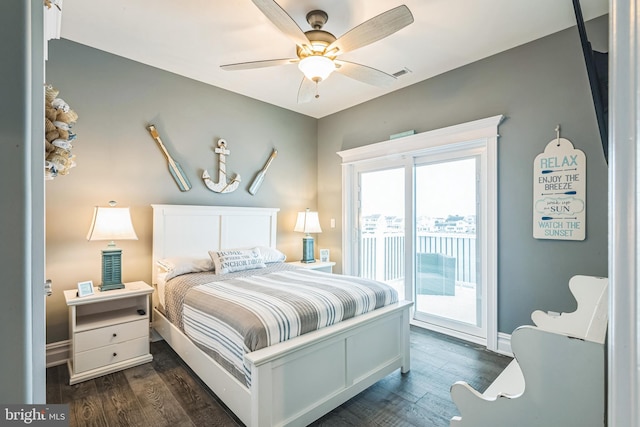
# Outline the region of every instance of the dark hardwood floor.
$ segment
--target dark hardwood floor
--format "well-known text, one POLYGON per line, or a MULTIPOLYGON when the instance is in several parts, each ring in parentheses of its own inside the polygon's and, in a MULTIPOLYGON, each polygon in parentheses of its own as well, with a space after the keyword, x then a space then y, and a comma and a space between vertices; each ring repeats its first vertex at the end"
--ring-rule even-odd
MULTIPOLYGON (((66 365, 47 368, 47 403, 70 403, 70 426, 241 426, 242 424, 193 373, 163 340, 151 344, 153 362, 71 386, 67 384, 69 379, 66 365)), ((314 426, 396 426, 447 427, 451 417, 459 413, 450 397, 449 388, 456 381, 463 380, 482 392, 512 359, 489 352, 484 348, 439 334, 411 327, 411 371, 404 375, 396 371, 312 424, 314 426)))

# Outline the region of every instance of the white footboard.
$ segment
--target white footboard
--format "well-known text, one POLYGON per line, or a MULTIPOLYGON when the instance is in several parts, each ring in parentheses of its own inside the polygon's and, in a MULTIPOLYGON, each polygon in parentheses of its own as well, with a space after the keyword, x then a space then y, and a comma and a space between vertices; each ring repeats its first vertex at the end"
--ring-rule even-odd
POLYGON ((250 391, 229 374, 212 359, 198 348, 181 332, 157 312, 154 323, 154 328, 213 391, 249 427, 281 426, 304 426, 325 414, 397 369, 404 373, 410 370, 409 310, 413 303, 404 301, 270 347, 249 354, 245 357, 252 367, 252 383, 250 391))
POLYGON ((246 358, 252 365, 252 389, 253 403, 251 424, 259 426, 306 425, 362 391, 398 368, 405 372, 409 371, 409 326, 408 309, 411 304, 406 302, 384 309, 385 313, 372 312, 327 328, 302 336, 303 342, 299 339, 294 340, 248 354, 246 358))

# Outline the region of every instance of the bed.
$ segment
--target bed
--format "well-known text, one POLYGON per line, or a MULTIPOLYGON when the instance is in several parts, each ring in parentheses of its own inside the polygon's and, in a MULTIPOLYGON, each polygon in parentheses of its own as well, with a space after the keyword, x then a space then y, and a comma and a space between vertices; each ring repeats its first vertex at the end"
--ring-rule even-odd
POLYGON ((183 329, 170 321, 164 309, 164 293, 157 290, 166 283, 157 266, 158 261, 174 257, 201 257, 209 252, 234 248, 275 248, 278 208, 262 208, 170 205, 153 205, 153 219, 152 281, 156 290, 153 297, 153 328, 236 415, 246 426, 283 426, 306 425, 338 406, 392 372, 399 369, 403 374, 409 371, 409 318, 410 302, 399 301, 343 321, 249 353, 244 356, 244 363, 250 375, 250 382, 246 382, 231 373, 184 333, 183 329))

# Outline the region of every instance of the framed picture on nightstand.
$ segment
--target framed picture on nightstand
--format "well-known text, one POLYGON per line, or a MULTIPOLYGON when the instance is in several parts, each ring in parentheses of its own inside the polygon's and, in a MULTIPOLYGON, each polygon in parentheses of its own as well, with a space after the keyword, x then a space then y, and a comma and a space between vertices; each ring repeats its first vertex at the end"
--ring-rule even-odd
POLYGON ((329 262, 330 254, 330 253, 329 249, 320 249, 319 251, 320 257, 320 261, 323 262, 329 262))
POLYGON ((94 294, 94 290, 92 281, 84 281, 82 282, 78 282, 78 297, 83 297, 87 296, 92 295, 94 294))

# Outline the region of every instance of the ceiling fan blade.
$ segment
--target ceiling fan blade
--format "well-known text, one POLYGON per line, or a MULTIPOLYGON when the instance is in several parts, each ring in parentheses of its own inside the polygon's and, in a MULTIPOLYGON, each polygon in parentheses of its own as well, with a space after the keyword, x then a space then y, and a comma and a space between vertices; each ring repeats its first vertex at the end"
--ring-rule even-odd
POLYGON ((307 37, 302 30, 285 10, 273 0, 252 0, 253 2, 272 23, 286 35, 292 39, 299 47, 310 47, 310 43, 307 37))
POLYGON ((338 49, 337 54, 348 52, 367 45, 386 37, 398 31, 408 25, 414 22, 413 16, 407 6, 401 5, 374 17, 353 28, 332 43, 327 47, 326 51, 330 52, 334 49, 338 49))
POLYGON ((290 58, 286 59, 279 59, 267 60, 255 61, 221 65, 220 68, 226 71, 243 70, 261 68, 291 64, 299 62, 299 58, 290 58))
POLYGON ((394 83, 398 79, 394 76, 386 73, 380 70, 356 63, 339 60, 335 60, 335 62, 338 66, 335 71, 348 77, 375 86, 388 86, 394 83))
POLYGON ((303 77, 302 81, 299 88, 297 101, 299 104, 311 102, 315 98, 317 97, 317 83, 310 80, 305 77, 303 77))

